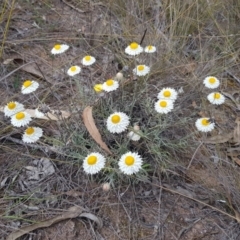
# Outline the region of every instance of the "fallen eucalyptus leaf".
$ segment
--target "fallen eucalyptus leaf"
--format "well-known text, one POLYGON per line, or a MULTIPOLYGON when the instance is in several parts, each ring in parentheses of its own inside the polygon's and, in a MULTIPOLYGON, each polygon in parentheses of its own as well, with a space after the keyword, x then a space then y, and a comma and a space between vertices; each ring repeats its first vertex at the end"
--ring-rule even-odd
POLYGON ((98 227, 98 228, 102 228, 103 225, 102 220, 93 214, 89 213, 83 213, 79 215, 81 216, 79 217, 84 217, 89 219, 97 223, 98 227))
POLYGON ((83 121, 89 133, 93 138, 100 146, 103 149, 107 152, 112 155, 112 153, 108 147, 107 146, 105 142, 103 142, 102 138, 95 124, 92 114, 92 107, 88 106, 84 109, 83 113, 82 118, 83 116, 83 121))
POLYGON ((229 133, 221 134, 214 136, 213 136, 209 138, 201 140, 205 143, 216 144, 220 143, 224 143, 228 141, 233 137, 233 133, 231 132, 229 133))
POLYGON ((45 228, 51 226, 51 225, 67 219, 75 218, 79 216, 85 209, 79 206, 73 206, 75 207, 70 207, 67 211, 56 217, 34 224, 24 227, 21 228, 15 232, 13 232, 8 236, 6 240, 15 240, 20 237, 35 230, 39 228, 45 228))
POLYGON ((238 125, 234 128, 233 137, 233 141, 236 143, 240 143, 240 117, 237 117, 235 121, 235 123, 238 125))

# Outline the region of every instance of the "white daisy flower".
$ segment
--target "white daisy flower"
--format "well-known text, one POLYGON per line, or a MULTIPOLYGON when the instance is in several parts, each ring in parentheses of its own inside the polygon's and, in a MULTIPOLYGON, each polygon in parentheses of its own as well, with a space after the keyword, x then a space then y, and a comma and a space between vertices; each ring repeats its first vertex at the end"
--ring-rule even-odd
POLYGON ((212 89, 219 87, 220 83, 220 82, 216 77, 210 76, 208 77, 206 77, 203 82, 206 87, 212 89))
POLYGON ((78 66, 73 66, 69 68, 67 72, 67 73, 69 76, 73 76, 80 73, 81 72, 81 68, 78 66))
POLYGON ((140 155, 137 154, 139 153, 129 152, 121 156, 121 157, 118 163, 120 170, 125 174, 130 175, 136 173, 141 169, 142 163, 142 159, 140 155))
POLYGON ((144 76, 148 74, 150 70, 150 67, 149 67, 145 65, 138 65, 137 67, 133 69, 133 73, 138 76, 144 76))
POLYGON ((168 99, 174 101, 178 98, 177 97, 178 94, 176 90, 172 88, 163 88, 158 94, 157 98, 160 99, 168 99))
POLYGON ((41 128, 37 127, 28 127, 25 131, 22 137, 23 142, 30 143, 36 142, 37 141, 41 138, 43 134, 43 130, 41 128))
POLYGON ((33 92, 39 87, 39 83, 35 81, 27 80, 25 81, 24 82, 22 86, 22 89, 21 90, 22 94, 28 94, 33 92))
POLYGON ((102 87, 104 88, 102 89, 108 92, 110 92, 116 90, 119 86, 119 85, 118 81, 112 80, 114 79, 110 79, 104 82, 102 87))
POLYGON ((31 118, 30 114, 27 113, 27 112, 21 111, 23 112, 19 112, 12 116, 11 120, 11 124, 14 126, 19 127, 24 126, 29 124, 32 119, 31 118))
POLYGON ((115 112, 108 117, 107 122, 107 129, 112 133, 120 133, 124 131, 125 131, 128 126, 130 122, 129 118, 125 113, 119 112, 115 112))
POLYGON ((88 174, 95 174, 99 172, 105 165, 105 161, 106 161, 104 156, 99 153, 95 153, 95 152, 90 154, 84 159, 83 163, 83 167, 84 171, 88 174))
POLYGON ((98 93, 102 92, 103 88, 103 84, 97 84, 95 85, 94 86, 94 90, 98 93))
POLYGON ((168 113, 173 110, 174 107, 173 102, 172 100, 163 99, 163 100, 161 99, 159 100, 155 103, 155 110, 159 113, 164 113, 164 114, 168 113))
POLYGON ((207 97, 207 99, 208 99, 210 103, 217 105, 220 105, 224 103, 225 101, 225 96, 218 92, 212 92, 214 93, 210 93, 207 97))
POLYGON ((151 45, 149 45, 145 47, 144 51, 147 53, 151 53, 156 52, 156 47, 151 45))
POLYGON ((88 66, 93 64, 94 62, 95 64, 96 59, 93 57, 89 55, 88 55, 84 57, 81 62, 82 62, 83 65, 88 66))
POLYGON ((210 118, 200 118, 196 120, 195 125, 198 130, 202 132, 209 132, 213 130, 215 126, 215 123, 210 121, 210 118))
POLYGON ((60 54, 64 52, 69 49, 69 46, 65 44, 57 44, 52 48, 51 53, 55 55, 57 54, 60 54))
POLYGON ((45 116, 43 112, 39 111, 38 107, 36 110, 35 108, 35 115, 37 118, 41 118, 45 116))
POLYGON ((8 117, 11 117, 17 113, 24 110, 24 108, 23 104, 20 103, 16 101, 11 101, 13 102, 9 102, 4 108, 4 115, 8 117))
POLYGON ((132 42, 125 50, 125 54, 126 53, 133 56, 140 54, 142 51, 143 53, 143 48, 137 43, 136 42, 132 42))

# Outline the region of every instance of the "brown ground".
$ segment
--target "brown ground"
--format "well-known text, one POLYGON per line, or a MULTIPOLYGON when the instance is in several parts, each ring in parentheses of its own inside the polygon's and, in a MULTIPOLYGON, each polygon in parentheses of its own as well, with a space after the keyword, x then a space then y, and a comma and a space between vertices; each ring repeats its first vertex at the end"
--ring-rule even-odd
MULTIPOLYGON (((225 188, 225 184, 231 177, 230 173, 228 179, 221 178, 221 171, 216 175, 212 175, 215 169, 206 168, 201 159, 209 157, 209 149, 202 147, 200 153, 195 154, 194 162, 187 171, 177 167, 162 174, 154 176, 145 182, 123 183, 113 187, 107 192, 102 190, 101 184, 96 183, 84 175, 79 174, 77 166, 68 161, 68 157, 60 154, 57 150, 49 153, 13 142, 10 136, 19 140, 20 132, 8 128, 9 122, 0 114, 2 126, 1 132, 0 165, 0 192, 0 239, 6 239, 9 234, 23 227, 58 216, 73 206, 82 206, 90 215, 64 220, 45 228, 38 227, 33 231, 26 234, 18 239, 39 239, 43 240, 64 239, 72 240, 77 239, 104 239, 108 240, 121 239, 144 239, 189 240, 198 239, 213 240, 240 239, 239 225, 235 218, 239 218, 236 201, 232 203, 230 193, 228 200, 219 193, 225 188), (44 162, 46 155, 52 162, 44 162), (97 225, 98 220, 103 223, 97 225)), ((81 9, 87 12, 81 13, 58 0, 46 1, 29 0, 16 3, 12 15, 2 57, 1 78, 24 63, 35 61, 44 74, 44 79, 39 79, 42 85, 41 100, 45 95, 45 102, 52 107, 61 102, 61 110, 69 110, 74 102, 80 111, 94 100, 90 98, 83 103, 76 90, 76 86, 64 82, 65 73, 59 70, 64 66, 79 62, 83 55, 89 51, 102 63, 90 68, 83 69, 80 80, 84 80, 91 72, 91 77, 84 85, 86 92, 94 84, 115 74, 119 71, 118 61, 103 44, 109 34, 122 34, 118 20, 114 14, 109 14, 109 9, 102 4, 81 5, 81 9), (72 46, 67 55, 52 60, 49 51, 57 41, 67 43, 72 46), (44 90, 50 86, 54 86, 54 92, 44 90), (112 33, 106 26, 110 21, 112 25, 112 33)), ((37 107, 38 103, 35 98, 26 100, 22 95, 18 94, 21 83, 25 78, 40 77, 31 74, 38 69, 34 63, 26 70, 21 69, 2 81, 0 85, 1 96, 0 101, 6 105, 6 99, 14 99, 37 107)), ((60 137, 61 123, 40 121, 39 125, 44 126, 48 135, 52 133, 60 137)), ((2 33, 10 13, 6 9, 6 14, 0 23, 2 33)), ((226 110, 225 117, 221 116, 219 120, 227 124, 227 118, 235 119, 236 115, 231 116, 226 110)), ((125 46, 125 40, 120 37, 118 44, 125 46)), ((184 158, 190 163, 192 155, 187 154, 184 158)), ((226 148, 219 149, 223 157, 226 148)), ((183 74, 188 74, 190 64, 183 74)), ((238 168, 233 161, 233 168, 238 168)), ((76 117, 79 113, 73 113, 76 117)))

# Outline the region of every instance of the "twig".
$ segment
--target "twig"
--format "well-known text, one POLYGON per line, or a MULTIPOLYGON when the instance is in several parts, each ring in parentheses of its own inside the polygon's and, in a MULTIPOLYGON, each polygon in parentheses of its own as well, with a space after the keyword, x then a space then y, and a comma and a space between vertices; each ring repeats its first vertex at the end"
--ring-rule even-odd
POLYGON ((231 71, 226 70, 227 73, 232 77, 239 83, 240 83, 240 79, 235 76, 235 75, 230 72, 231 71))
POLYGON ((187 171, 189 169, 196 154, 199 148, 202 146, 203 142, 201 142, 195 151, 191 159, 187 168, 187 171))
POLYGON ((12 71, 8 74, 2 78, 1 77, 0 82, 10 76, 15 72, 22 68, 23 67, 32 63, 36 63, 34 61, 30 61, 32 62, 29 62, 25 64, 24 64, 12 71))

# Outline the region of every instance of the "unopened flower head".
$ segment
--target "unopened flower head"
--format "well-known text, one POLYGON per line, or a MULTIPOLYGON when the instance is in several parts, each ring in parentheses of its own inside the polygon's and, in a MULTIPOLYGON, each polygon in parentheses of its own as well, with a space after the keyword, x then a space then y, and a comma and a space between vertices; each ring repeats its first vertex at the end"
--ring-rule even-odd
POLYGON ((26 82, 25 80, 22 86, 22 89, 21 90, 22 94, 28 94, 33 92, 39 87, 39 83, 35 81, 30 80, 26 80, 26 82))
POLYGON ((126 53, 133 56, 140 54, 142 51, 143 53, 143 48, 137 43, 136 42, 132 42, 125 50, 125 54, 126 53))
POLYGON ((67 73, 69 76, 73 76, 80 73, 81 72, 81 68, 78 66, 73 66, 69 68, 67 72, 67 73))
POLYGON ((220 94, 222 93, 216 92, 212 92, 214 93, 210 93, 207 97, 207 98, 209 101, 211 103, 216 105, 220 105, 224 103, 225 102, 225 98, 224 95, 220 94))
POLYGON ((124 78, 122 73, 120 72, 118 72, 115 77, 115 80, 122 81, 123 79, 124 78))
POLYGON ((120 159, 118 163, 120 170, 125 174, 130 175, 139 172, 142 166, 142 158, 138 153, 132 152, 128 152, 124 154, 123 154, 120 159))
POLYGON ((107 92, 110 92, 116 90, 119 86, 119 85, 118 81, 116 81, 112 79, 109 79, 103 83, 103 90, 107 92))
POLYGON ((213 130, 215 126, 215 123, 210 121, 210 118, 200 118, 196 120, 195 125, 198 130, 202 132, 209 132, 213 130))
POLYGON ((99 172, 105 165, 105 161, 106 161, 104 156, 99 153, 95 152, 90 154, 84 159, 83 163, 83 167, 84 171, 88 174, 95 174, 99 172))
POLYGON ((206 77, 203 82, 206 87, 210 89, 214 89, 218 87, 219 87, 220 83, 220 82, 216 77, 210 76, 208 77, 206 77))
POLYGON ((98 93, 102 92, 103 88, 103 84, 97 84, 95 85, 94 86, 94 90, 98 93))
POLYGON ((149 67, 145 65, 138 65, 137 67, 133 69, 133 73, 138 76, 143 76, 147 75, 150 71, 150 67, 149 67))
POLYGON ((152 45, 149 45, 145 47, 144 51, 147 53, 151 53, 156 52, 156 47, 152 45))
POLYGON ((65 44, 57 44, 52 48, 51 53, 55 55, 57 54, 60 54, 64 52, 69 49, 69 46, 65 44))
POLYGON ((104 192, 108 192, 109 191, 111 187, 109 183, 105 182, 107 183, 103 183, 102 186, 102 188, 104 192))
POLYGON ((172 100, 163 99, 163 100, 161 99, 159 100, 155 103, 155 110, 159 113, 166 114, 173 110, 174 107, 173 102, 172 100))
POLYGON ((38 127, 28 127, 25 131, 22 137, 23 142, 30 143, 36 142, 37 141, 42 137, 43 133, 42 129, 38 127))
POLYGON ((107 129, 112 133, 120 133, 124 131, 125 131, 128 126, 130 122, 129 118, 125 113, 119 112, 115 112, 108 117, 107 122, 107 129))
POLYGON ((31 118, 30 114, 26 113, 28 112, 23 111, 21 112, 19 112, 12 116, 11 120, 11 124, 14 126, 19 127, 28 125, 32 119, 31 118))
POLYGON ((13 102, 9 102, 4 108, 4 115, 8 117, 11 117, 17 113, 24 110, 24 108, 23 104, 20 103, 16 101, 11 101, 13 102))
POLYGON ((157 99, 166 99, 174 101, 178 98, 177 97, 178 94, 176 90, 172 88, 163 88, 159 93, 157 97, 159 98, 157 99))
POLYGON ((95 64, 96 59, 93 57, 89 55, 88 55, 84 57, 81 62, 82 62, 83 65, 88 66, 93 64, 94 62, 95 64))

